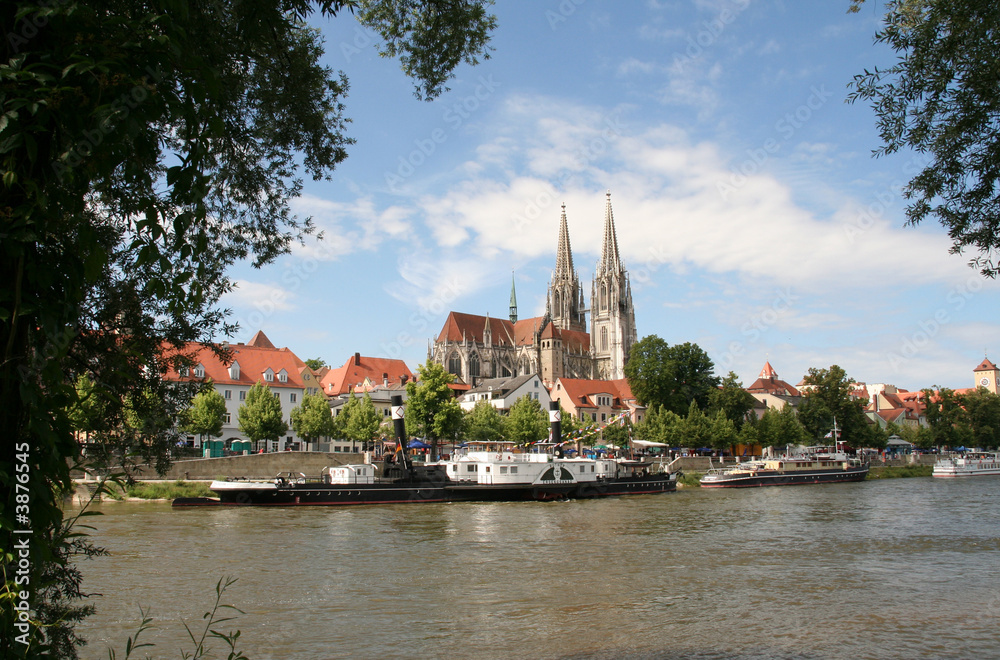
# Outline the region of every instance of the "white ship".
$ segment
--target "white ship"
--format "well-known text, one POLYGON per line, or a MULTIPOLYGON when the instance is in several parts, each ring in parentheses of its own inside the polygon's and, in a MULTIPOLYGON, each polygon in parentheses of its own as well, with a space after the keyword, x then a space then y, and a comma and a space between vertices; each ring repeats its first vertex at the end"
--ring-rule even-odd
POLYGON ((934 466, 932 473, 934 477, 958 477, 981 476, 1000 476, 1000 453, 996 452, 989 453, 985 452, 970 452, 963 455, 940 457, 934 466))

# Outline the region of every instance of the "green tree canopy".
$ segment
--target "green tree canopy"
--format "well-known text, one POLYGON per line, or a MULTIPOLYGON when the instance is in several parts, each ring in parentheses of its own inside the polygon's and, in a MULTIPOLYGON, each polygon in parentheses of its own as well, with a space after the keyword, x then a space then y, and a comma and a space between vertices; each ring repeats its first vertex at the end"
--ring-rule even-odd
POLYGON ((292 428, 295 434, 309 442, 314 442, 321 438, 333 436, 335 431, 334 421, 329 404, 325 396, 317 393, 304 395, 300 404, 291 411, 290 416, 292 428))
POLYGON ((442 365, 429 360, 418 368, 418 382, 409 381, 406 385, 407 396, 405 413, 406 431, 409 436, 425 437, 431 441, 433 456, 437 456, 438 441, 443 438, 453 438, 460 429, 463 421, 463 411, 455 399, 452 389, 447 386, 454 381, 454 375, 447 372, 442 365))
POLYGON ((604 426, 602 430, 602 439, 605 444, 612 444, 619 448, 630 449, 631 423, 627 417, 623 420, 615 421, 604 426))
POLYGON ((504 419, 496 408, 489 401, 481 400, 476 402, 472 409, 465 413, 463 428, 465 438, 471 441, 501 441, 506 439, 506 433, 504 419))
POLYGON ((723 379, 720 387, 712 390, 709 395, 709 412, 721 411, 734 424, 736 431, 740 429, 752 413, 756 400, 752 395, 744 389, 738 377, 734 372, 730 371, 728 375, 723 379))
POLYGON ((865 446, 869 437, 868 421, 863 412, 864 400, 854 399, 851 394, 853 389, 852 382, 843 369, 833 364, 829 369, 810 368, 805 379, 806 384, 813 387, 804 389, 804 397, 798 408, 799 419, 810 436, 817 441, 833 430, 835 420, 841 435, 840 439, 852 447, 857 448, 865 446))
POLYGON ((739 438, 738 431, 735 424, 726 414, 722 409, 718 409, 710 419, 710 446, 718 450, 732 450, 737 443, 739 438))
POLYGON ((698 449, 711 446, 712 439, 711 435, 712 427, 711 420, 706 417, 696 401, 692 400, 689 405, 687 416, 675 427, 677 434, 675 439, 680 446, 694 449, 698 449))
POLYGON ((973 391, 959 395, 959 401, 965 413, 964 419, 970 429, 971 441, 973 446, 984 449, 995 449, 1000 448, 1000 395, 994 394, 984 388, 980 387, 973 391))
POLYGON ((687 414, 691 401, 697 402, 699 408, 706 408, 710 394, 719 384, 719 379, 714 374, 714 365, 709 357, 697 344, 687 343, 671 346, 656 335, 649 335, 633 345, 628 362, 625 367, 625 374, 633 393, 641 405, 659 405, 680 415, 687 414))
POLYGON ((260 441, 275 441, 287 432, 289 426, 283 419, 281 404, 266 384, 258 381, 249 391, 244 402, 238 410, 238 422, 240 430, 252 441, 256 443, 260 441))
POLYGON ((311 370, 316 371, 320 370, 326 366, 325 361, 321 358, 311 358, 304 361, 305 363, 311 370))
POLYGON ((756 442, 763 447, 783 448, 788 445, 796 446, 810 443, 812 438, 801 423, 800 418, 793 407, 786 404, 782 409, 768 408, 755 426, 756 442))
POLYGON ((226 401, 209 382, 204 389, 195 396, 189 409, 182 414, 181 421, 181 427, 185 432, 199 435, 202 439, 206 436, 213 437, 221 437, 226 411, 226 401))
POLYGON ((507 439, 518 445, 523 445, 548 438, 550 428, 547 411, 543 410, 541 404, 532 397, 524 395, 512 404, 505 420, 505 432, 507 439))
POLYGON ((372 402, 370 394, 366 392, 362 398, 358 400, 346 420, 346 431, 348 438, 355 442, 361 442, 366 449, 370 442, 381 436, 382 415, 372 402))
MULTIPOLYGON (((979 254, 971 260, 985 275, 996 276, 1000 270, 1000 133, 1000 51, 997 47, 997 35, 1000 31, 1000 13, 992 0, 897 0, 885 3, 884 22, 874 41, 888 46, 898 55, 895 63, 885 68, 874 67, 855 77, 849 99, 869 101, 877 114, 877 123, 883 144, 875 155, 890 154, 907 148, 928 156, 925 166, 904 186, 908 223, 914 225, 930 217, 938 219, 948 230, 956 253, 972 247, 979 254)), ((865 0, 853 0, 852 9, 856 11, 865 0)))
MULTIPOLYGON (((181 347, 235 332, 217 302, 233 286, 225 270, 240 259, 260 267, 312 232, 311 221, 294 217, 289 201, 299 193, 304 174, 322 180, 346 157, 345 76, 321 66, 322 40, 304 21, 316 10, 334 17, 349 9, 353 19, 382 36, 382 54, 398 56, 420 99, 438 95, 458 64, 487 56, 489 35, 496 23, 485 0, 391 2, 385 0, 185 3, 124 0, 117 2, 4 2, 0 7, 5 34, 0 61, 0 183, 3 187, 4 235, 0 247, 0 429, 31 446, 32 585, 55 566, 69 580, 53 592, 34 589, 30 655, 45 641, 53 657, 76 658, 76 641, 66 607, 48 609, 51 592, 69 600, 80 593, 78 574, 72 573, 58 492, 71 486, 69 467, 79 451, 68 414, 76 401, 76 379, 85 373, 108 394, 107 428, 123 427, 126 402, 149 392, 171 418, 188 406, 194 388, 165 386, 162 374, 184 363, 181 347)), ((159 433, 154 444, 138 438, 128 452, 145 452, 162 466, 171 438, 159 433)), ((5 511, 14 505, 13 466, 0 457, 0 484, 5 511)), ((13 584, 7 582, 1 603, 0 624, 6 632, 14 629, 13 584)), ((0 636, 0 656, 15 652, 11 635, 0 636)), ((11 528, 4 522, 4 548, 10 549, 11 528)))

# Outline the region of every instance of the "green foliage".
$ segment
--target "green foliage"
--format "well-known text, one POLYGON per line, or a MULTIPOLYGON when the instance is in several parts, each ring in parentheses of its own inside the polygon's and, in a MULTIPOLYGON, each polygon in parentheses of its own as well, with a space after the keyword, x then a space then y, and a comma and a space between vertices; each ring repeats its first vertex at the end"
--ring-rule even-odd
POLYGON ((182 416, 181 421, 183 430, 188 433, 196 434, 200 436, 219 437, 222 432, 226 411, 226 401, 209 383, 206 389, 195 396, 190 407, 182 416))
POLYGON ((709 395, 709 403, 708 410, 712 412, 721 411, 733 424, 738 431, 751 415, 756 401, 752 394, 745 391, 736 374, 732 371, 723 379, 720 387, 711 391, 709 395))
POLYGON ((465 438, 471 441, 501 441, 506 439, 506 432, 504 419, 493 405, 487 401, 481 400, 476 402, 473 408, 465 413, 463 426, 465 438))
POLYGON ((437 454, 437 441, 442 438, 452 438, 458 433, 463 421, 463 412, 448 385, 454 381, 454 376, 446 371, 443 366, 429 360, 418 368, 418 382, 409 381, 406 385, 407 396, 405 418, 407 435, 425 437, 431 440, 433 454, 437 454))
POLYGON ((684 419, 675 413, 660 406, 654 405, 648 409, 644 420, 635 426, 635 436, 640 439, 655 442, 659 442, 678 447, 681 436, 680 426, 684 419))
MULTIPOLYGON (((948 229, 954 254, 971 247, 980 253, 971 261, 985 275, 995 277, 1000 271, 1000 163, 997 125, 1000 120, 1000 50, 996 49, 1000 15, 993 0, 897 0, 885 4, 885 17, 874 41, 886 45, 898 54, 896 62, 887 68, 875 68, 855 76, 849 101, 867 100, 875 110, 883 147, 874 153, 879 156, 907 149, 929 156, 921 169, 902 190, 908 202, 907 223, 914 225, 930 217, 936 218, 948 229)), ((853 0, 851 9, 856 11, 864 0, 853 0)))
POLYGON ((924 477, 931 477, 933 473, 933 466, 927 465, 906 465, 904 466, 871 466, 868 475, 865 479, 884 479, 901 478, 924 477))
POLYGON ((812 439, 810 435, 803 426, 798 415, 792 406, 787 405, 780 410, 771 407, 767 410, 755 426, 756 442, 763 447, 771 447, 782 448, 788 445, 796 445, 809 444, 812 439))
MULTIPOLYGON (((233 286, 225 270, 236 261, 264 265, 313 232, 312 221, 296 219, 288 202, 301 192, 301 177, 326 178, 346 156, 345 78, 321 66, 322 39, 304 23, 315 7, 332 16, 347 8, 384 39, 386 53, 399 53, 423 97, 438 95, 457 64, 483 56, 495 21, 476 0, 443 4, 418 0, 308 3, 303 0, 190 3, 125 1, 113 3, 7 2, 0 6, 5 35, 0 66, 0 166, 4 216, 0 260, 0 427, 15 444, 27 443, 30 473, 32 609, 38 614, 28 648, 14 645, 13 581, 8 574, 0 598, 0 654, 76 658, 72 627, 78 617, 67 603, 79 596, 79 580, 70 563, 76 550, 65 533, 58 494, 71 485, 70 469, 81 456, 72 431, 96 424, 75 384, 85 375, 98 391, 100 417, 86 460, 129 470, 133 462, 152 462, 162 471, 176 439, 172 422, 187 407, 197 387, 167 385, 162 376, 191 360, 180 352, 189 342, 206 342, 235 331, 218 302, 233 286)), ((15 499, 13 458, 0 456, 0 520, 5 552, 11 548, 15 499)))
POLYGON ((696 449, 711 446, 712 436, 712 423, 703 413, 696 401, 692 400, 689 405, 687 416, 676 426, 677 434, 675 440, 679 446, 696 449))
POLYGON ((309 368, 314 371, 318 371, 326 366, 325 361, 321 358, 312 358, 304 361, 309 368))
POLYGON ((923 439, 931 438, 929 446, 938 445, 952 447, 966 446, 987 449, 994 449, 1000 447, 1000 396, 981 388, 968 393, 958 394, 947 388, 941 388, 937 391, 923 390, 929 431, 923 439))
POLYGON ((630 439, 631 423, 626 419, 625 423, 619 422, 607 424, 602 430, 602 441, 606 444, 612 444, 619 448, 629 448, 630 444, 630 439))
POLYGON ((829 369, 810 368, 804 381, 809 385, 814 385, 815 389, 805 391, 803 400, 800 404, 798 410, 799 419, 810 436, 818 441, 833 429, 835 419, 838 428, 841 432, 841 440, 847 443, 850 447, 857 448, 865 446, 870 438, 869 423, 863 411, 866 401, 851 398, 852 382, 843 369, 833 364, 829 369))
POLYGON ((287 432, 288 426, 283 419, 281 404, 273 394, 268 386, 259 380, 247 393, 246 399, 238 411, 238 421, 240 430, 253 442, 266 441, 275 441, 287 432))
POLYGON ((309 442, 314 442, 320 438, 333 436, 335 429, 334 419, 328 402, 325 396, 317 393, 304 395, 300 404, 292 410, 290 414, 291 424, 295 434, 309 442))
POLYGON ((724 410, 719 409, 711 419, 710 434, 710 446, 718 450, 731 450, 737 443, 739 438, 737 429, 734 423, 726 414, 724 410))
POLYGON ((547 411, 543 410, 541 404, 532 397, 524 395, 512 404, 505 420, 505 434, 507 439, 518 445, 523 445, 547 439, 549 432, 549 425, 547 411))
POLYGON ((687 343, 671 346, 655 335, 650 335, 637 342, 631 349, 629 360, 625 367, 625 374, 633 393, 641 405, 659 405, 680 415, 686 414, 692 401, 697 402, 699 408, 705 408, 708 404, 710 394, 719 384, 719 379, 713 374, 714 366, 707 354, 695 344, 687 343))
POLYGON ((138 481, 125 487, 124 496, 145 499, 166 499, 171 500, 181 497, 208 497, 213 496, 208 484, 201 482, 189 482, 181 480, 170 482, 144 482, 138 481))
POLYGON ((382 415, 374 405, 369 394, 366 392, 363 398, 358 400, 351 408, 346 419, 346 436, 353 442, 360 442, 364 445, 380 436, 381 432, 382 415))

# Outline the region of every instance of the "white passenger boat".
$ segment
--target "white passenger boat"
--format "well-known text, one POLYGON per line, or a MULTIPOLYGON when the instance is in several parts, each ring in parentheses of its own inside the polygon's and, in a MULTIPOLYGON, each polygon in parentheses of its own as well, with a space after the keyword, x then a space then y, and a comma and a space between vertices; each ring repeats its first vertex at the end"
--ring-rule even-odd
POLYGON ((940 456, 934 467, 932 473, 934 477, 944 477, 948 478, 976 476, 1000 476, 1000 452, 970 452, 963 455, 940 456))

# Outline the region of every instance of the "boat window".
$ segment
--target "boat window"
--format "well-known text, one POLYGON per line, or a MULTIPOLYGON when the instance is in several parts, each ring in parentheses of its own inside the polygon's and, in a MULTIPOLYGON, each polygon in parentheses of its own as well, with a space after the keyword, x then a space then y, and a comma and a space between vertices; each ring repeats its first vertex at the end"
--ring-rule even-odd
POLYGON ((501 466, 500 469, 500 474, 507 474, 507 470, 508 470, 507 466, 501 466))
POLYGON ((580 467, 580 473, 584 473, 585 471, 586 466, 582 465, 580 467))
POLYGON ((511 474, 515 474, 518 472, 518 468, 515 466, 511 466, 510 468, 510 472, 511 474))

